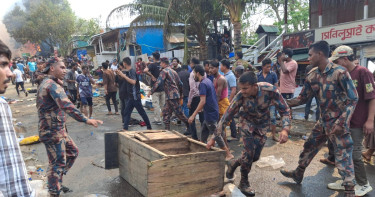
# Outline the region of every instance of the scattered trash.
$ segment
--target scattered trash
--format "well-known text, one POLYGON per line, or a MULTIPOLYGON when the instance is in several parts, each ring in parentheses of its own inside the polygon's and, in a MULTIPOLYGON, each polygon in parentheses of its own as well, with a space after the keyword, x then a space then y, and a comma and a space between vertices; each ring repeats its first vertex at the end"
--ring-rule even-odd
POLYGON ((20 123, 15 124, 14 127, 16 133, 26 133, 27 131, 26 127, 23 126, 22 123, 18 122, 20 123), (18 124, 20 125, 17 125, 18 124))
POLYGON ((30 186, 35 192, 35 196, 40 197, 48 197, 49 195, 48 190, 43 188, 44 184, 43 180, 33 180, 29 182, 30 186))
POLYGON ((21 134, 17 139, 18 142, 22 141, 24 138, 23 134, 22 136, 21 134))
POLYGON ((93 132, 91 130, 91 136, 93 136, 93 132))
POLYGON ((96 167, 103 168, 104 170, 104 167, 95 163, 92 161, 91 160, 91 164, 96 167))
POLYGON ((302 137, 303 140, 307 140, 308 138, 308 136, 304 135, 302 137))
POLYGON ((220 193, 224 193, 226 197, 246 197, 234 184, 230 183, 228 184, 226 184, 223 189, 223 192, 220 193))
POLYGON ((35 190, 39 190, 43 189, 43 184, 44 184, 42 180, 34 180, 29 182, 31 188, 35 190))
POLYGON ((18 122, 14 125, 18 126, 22 126, 22 122, 18 122))
POLYGON ((32 172, 36 172, 37 168, 34 166, 27 166, 27 169, 28 171, 34 173, 32 172))
POLYGON ((36 106, 36 103, 32 104, 26 106, 28 107, 36 106))
POLYGON ((34 98, 29 98, 31 99, 27 99, 27 101, 32 101, 36 99, 34 98))
POLYGON ((30 161, 37 161, 37 159, 31 156, 28 157, 24 159, 25 162, 30 161))
POLYGON ((23 139, 18 143, 21 145, 28 145, 36 143, 40 142, 39 141, 39 136, 37 135, 33 136, 31 136, 23 139))
POLYGON ((256 162, 256 165, 261 168, 268 167, 266 166, 270 166, 274 169, 277 169, 285 165, 285 163, 283 159, 282 158, 278 159, 276 159, 274 155, 270 155, 272 156, 262 157, 259 159, 260 160, 256 162))
POLYGON ((35 89, 27 88, 27 92, 32 93, 37 93, 37 89, 35 89))

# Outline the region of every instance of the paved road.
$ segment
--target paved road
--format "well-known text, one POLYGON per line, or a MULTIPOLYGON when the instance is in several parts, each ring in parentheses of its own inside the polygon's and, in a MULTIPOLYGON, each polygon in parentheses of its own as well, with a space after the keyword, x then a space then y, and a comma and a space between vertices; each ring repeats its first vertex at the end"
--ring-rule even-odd
MULTIPOLYGON (((92 194, 96 194, 115 197, 120 196, 125 196, 134 197, 141 196, 136 190, 119 177, 118 169, 110 170, 105 170, 99 166, 104 166, 104 132, 115 131, 121 128, 121 121, 120 116, 105 116, 106 108, 104 105, 99 105, 94 108, 94 117, 103 120, 105 124, 95 129, 73 121, 70 117, 67 127, 70 134, 80 149, 79 156, 74 166, 64 178, 64 184, 73 189, 73 193, 62 195, 71 197, 82 196, 92 194)), ((258 196, 315 196, 319 197, 330 196, 339 196, 343 194, 326 189, 326 185, 331 182, 338 180, 339 176, 336 169, 332 167, 328 167, 320 163, 318 159, 324 156, 328 152, 325 146, 318 154, 306 171, 302 185, 296 185, 293 181, 282 176, 278 170, 274 170, 270 167, 260 168, 254 165, 252 170, 249 176, 251 185, 256 191, 258 196)), ((283 158, 286 162, 285 169, 294 169, 297 165, 298 157, 303 145, 303 141, 299 135, 293 136, 287 143, 282 145, 275 143, 269 138, 262 153, 261 157, 272 155, 283 158)), ((17 120, 22 122, 28 130, 27 135, 36 134, 37 120, 35 111, 35 107, 25 107, 34 101, 29 101, 12 105, 13 113, 17 110, 23 111, 14 115, 17 120)), ((29 155, 32 150, 35 150, 35 156, 38 160, 37 163, 46 166, 48 162, 45 149, 42 144, 21 147, 25 157, 29 155)), ((312 123, 306 125, 300 121, 295 121, 295 129, 300 133, 310 131, 312 123)), ((374 166, 370 166, 366 165, 369 181, 375 187, 375 173, 374 166)), ((241 154, 241 148, 238 141, 231 141, 230 146, 236 157, 241 154)), ((181 126, 173 126, 172 129, 182 132, 185 128, 181 126)), ((237 169, 235 183, 237 186, 240 178, 239 169, 237 169)), ((146 128, 137 126, 130 129, 134 130, 140 130, 146 128)), ((132 118, 141 119, 137 113, 133 113, 132 118)), ((8 91, 8 97, 12 97, 15 91, 8 91)), ((154 126, 154 129, 162 129, 162 126, 154 126)), ((368 195, 369 196, 375 196, 375 190, 368 195)), ((152 117, 152 113, 147 111, 148 115, 152 117)))

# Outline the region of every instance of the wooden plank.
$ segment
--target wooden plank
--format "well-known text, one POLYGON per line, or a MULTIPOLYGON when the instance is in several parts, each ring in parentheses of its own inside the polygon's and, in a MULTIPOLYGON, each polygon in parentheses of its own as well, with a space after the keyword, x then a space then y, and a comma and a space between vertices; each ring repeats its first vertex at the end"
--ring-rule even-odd
POLYGON ((150 142, 165 142, 174 140, 185 139, 188 137, 184 136, 186 137, 181 137, 178 135, 169 131, 164 131, 166 132, 154 133, 139 133, 134 135, 135 138, 140 140, 140 141, 149 143, 150 142))
POLYGON ((167 156, 167 155, 156 149, 152 147, 147 144, 141 142, 135 139, 123 134, 124 133, 119 133, 119 149, 121 149, 121 147, 127 148, 133 151, 139 155, 143 157, 147 160, 151 161, 160 159, 167 156))
POLYGON ((171 168, 176 168, 181 166, 207 162, 221 162, 221 161, 225 163, 225 151, 221 152, 212 151, 208 152, 192 153, 187 154, 177 155, 170 155, 167 157, 159 160, 153 161, 153 163, 152 167, 158 167, 162 168, 168 166, 171 168))
POLYGON ((123 133, 119 133, 119 137, 118 156, 119 160, 120 176, 125 179, 128 183, 134 187, 141 193, 147 197, 147 171, 148 165, 151 165, 151 161, 158 160, 166 156, 167 155, 152 147, 137 140, 123 133))
POLYGON ((167 150, 174 149, 178 149, 183 147, 184 148, 189 148, 189 142, 185 139, 178 139, 172 142, 166 141, 168 142, 163 141, 161 142, 157 141, 147 142, 146 143, 152 147, 153 147, 163 152, 167 150))
POLYGON ((223 188, 224 184, 224 180, 220 181, 218 177, 214 177, 216 178, 211 178, 203 180, 195 181, 191 181, 191 182, 172 186, 167 188, 167 187, 160 188, 159 190, 150 191, 149 189, 148 193, 148 197, 163 197, 167 196, 180 197, 191 197, 208 196, 221 191, 223 188))
POLYGON ((126 155, 125 153, 119 156, 119 168, 120 176, 125 179, 128 183, 138 190, 142 195, 147 196, 148 189, 147 178, 147 170, 145 170, 149 164, 150 162, 145 159, 142 157, 136 154, 132 151, 127 150, 126 155))
POLYGON ((174 130, 170 131, 184 139, 185 139, 188 137, 184 135, 177 131, 174 130))
MULTIPOLYGON (((189 138, 187 138, 190 142, 201 146, 206 147, 206 144, 202 142, 189 138)), ((220 148, 212 147, 211 147, 210 151, 225 151, 221 149, 220 148)))
POLYGON ((116 132, 108 132, 104 134, 105 148, 105 169, 112 169, 117 168, 119 167, 118 158, 118 133, 116 132))
POLYGON ((208 195, 222 190, 224 183, 225 157, 225 153, 223 152, 209 151, 211 152, 187 154, 185 155, 172 156, 153 162, 153 165, 148 168, 148 196, 195 196, 208 195))
POLYGON ((210 150, 206 148, 207 147, 200 145, 202 144, 192 143, 194 142, 189 142, 189 147, 192 152, 207 152, 212 151, 214 150, 210 150))

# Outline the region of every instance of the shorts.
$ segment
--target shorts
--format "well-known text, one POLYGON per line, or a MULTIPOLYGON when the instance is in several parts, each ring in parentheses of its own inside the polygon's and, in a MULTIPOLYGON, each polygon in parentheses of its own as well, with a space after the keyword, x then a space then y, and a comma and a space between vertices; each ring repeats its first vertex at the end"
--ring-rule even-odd
POLYGON ((92 99, 92 97, 81 97, 81 104, 84 105, 93 106, 92 99))

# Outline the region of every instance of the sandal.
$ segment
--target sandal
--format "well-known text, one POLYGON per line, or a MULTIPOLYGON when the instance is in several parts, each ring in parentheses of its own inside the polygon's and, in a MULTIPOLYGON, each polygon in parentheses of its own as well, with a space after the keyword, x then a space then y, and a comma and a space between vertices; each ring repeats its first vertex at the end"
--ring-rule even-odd
POLYGON ((371 156, 368 158, 365 153, 360 154, 362 155, 363 159, 364 162, 370 164, 371 164, 371 156))
POLYGON ((105 115, 113 115, 113 113, 111 112, 109 112, 105 115))

